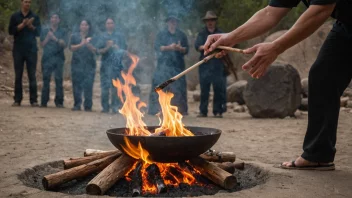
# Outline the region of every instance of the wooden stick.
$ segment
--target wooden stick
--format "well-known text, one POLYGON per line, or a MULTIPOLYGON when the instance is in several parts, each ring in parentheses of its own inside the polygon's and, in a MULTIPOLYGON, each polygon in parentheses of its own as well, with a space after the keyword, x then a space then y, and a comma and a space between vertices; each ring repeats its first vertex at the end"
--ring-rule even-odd
POLYGON ((165 88, 167 86, 175 81, 188 73, 202 64, 208 61, 213 58, 216 54, 217 53, 214 53, 206 57, 202 60, 193 65, 177 75, 164 82, 156 87, 155 90, 156 92, 161 90, 165 88))
POLYGON ((204 153, 199 156, 208 161, 215 162, 234 162, 236 159, 236 155, 232 152, 217 152, 213 150, 210 150, 204 153))
POLYGON ((203 175, 212 181, 216 184, 226 189, 232 189, 237 185, 237 181, 236 177, 220 168, 217 166, 199 157, 190 160, 191 165, 195 167, 203 175))
POLYGON ((47 190, 52 189, 62 184, 75 179, 84 177, 89 175, 95 172, 101 171, 102 170, 115 160, 119 155, 115 154, 116 155, 111 155, 101 159, 96 160, 87 164, 86 164, 66 170, 61 171, 56 173, 44 176, 42 180, 43 187, 47 190))
POLYGON ((240 162, 238 163, 234 163, 234 165, 235 169, 242 170, 244 170, 245 164, 244 162, 240 162))
POLYGON ((240 53, 244 54, 244 51, 242 49, 234 48, 223 46, 218 46, 217 49, 227 50, 228 51, 240 53))
POLYGON ((120 179, 124 177, 127 172, 131 169, 136 162, 136 159, 132 158, 125 154, 122 154, 120 157, 113 162, 101 172, 94 178, 90 181, 86 187, 86 193, 90 195, 102 195, 113 185, 120 179))
POLYGON ((213 164, 226 171, 229 173, 234 174, 235 170, 235 164, 231 162, 222 162, 224 163, 211 162, 211 164, 213 164))
POLYGON ((65 160, 64 161, 64 169, 68 169, 74 167, 89 163, 90 162, 94 161, 98 159, 101 159, 105 157, 113 155, 118 155, 119 157, 122 153, 118 150, 113 152, 109 152, 97 153, 97 154, 86 157, 72 158, 65 160))
POLYGON ((118 150, 114 150, 106 151, 102 150, 90 149, 86 149, 84 153, 84 155, 85 157, 94 155, 99 154, 105 153, 106 154, 111 154, 120 153, 118 152, 122 153, 118 150))
POLYGON ((149 182, 154 184, 157 188, 158 192, 157 192, 158 194, 163 193, 167 191, 167 188, 165 184, 163 179, 162 179, 159 167, 155 164, 150 164, 146 169, 146 170, 148 174, 148 180, 149 182))
POLYGON ((143 162, 144 161, 140 160, 137 165, 132 176, 132 182, 131 186, 132 190, 132 197, 140 196, 142 192, 142 172, 143 162))

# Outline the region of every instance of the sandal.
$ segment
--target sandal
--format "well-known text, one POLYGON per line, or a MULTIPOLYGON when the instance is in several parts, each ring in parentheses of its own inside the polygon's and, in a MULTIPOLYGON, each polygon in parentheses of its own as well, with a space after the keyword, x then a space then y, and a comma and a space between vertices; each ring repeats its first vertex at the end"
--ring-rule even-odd
POLYGON ((303 170, 317 170, 324 171, 335 170, 335 166, 334 163, 324 164, 319 163, 316 165, 299 166, 296 166, 295 161, 292 161, 291 164, 291 166, 286 166, 282 164, 281 163, 280 168, 284 169, 288 169, 303 170))

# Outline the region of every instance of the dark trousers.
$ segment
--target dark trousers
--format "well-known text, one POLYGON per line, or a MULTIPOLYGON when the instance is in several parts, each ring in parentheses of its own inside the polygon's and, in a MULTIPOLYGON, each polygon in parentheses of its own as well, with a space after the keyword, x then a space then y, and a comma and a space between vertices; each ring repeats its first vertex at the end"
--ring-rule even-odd
POLYGON ((76 107, 80 108, 82 104, 82 95, 84 95, 84 109, 87 110, 91 110, 93 104, 92 100, 93 92, 93 88, 95 73, 95 68, 90 68, 87 64, 85 70, 72 69, 72 81, 74 100, 74 107, 76 107))
POLYGON ((352 60, 352 47, 352 27, 348 27, 338 22, 337 22, 329 34, 320 51, 316 61, 311 68, 309 74, 309 94, 308 99, 309 103, 308 108, 308 126, 303 146, 304 152, 301 156, 308 161, 326 163, 334 161, 336 150, 335 146, 340 105, 340 98, 346 88, 350 82, 352 77, 352 68, 351 64, 352 60))
POLYGON ((207 115, 208 113, 209 96, 211 84, 213 87, 214 94, 213 103, 213 114, 221 114, 225 112, 226 112, 226 78, 222 73, 218 75, 203 75, 208 73, 210 72, 202 71, 200 70, 199 74, 200 78, 201 98, 199 109, 201 114, 207 115))
POLYGON ((21 102, 23 98, 22 79, 24 68, 24 63, 26 63, 29 82, 30 96, 30 103, 37 103, 37 87, 36 74, 37 56, 37 52, 25 51, 21 51, 15 48, 13 51, 14 66, 15 74, 15 92, 14 101, 20 103, 22 103, 21 102))
POLYGON ((113 76, 113 72, 111 68, 107 65, 102 64, 102 66, 100 70, 101 90, 101 104, 104 111, 109 111, 111 107, 113 111, 116 112, 121 107, 121 103, 117 95, 117 88, 113 86, 112 80, 117 78, 118 74, 114 75, 113 76), (111 103, 109 102, 109 98, 111 98, 111 103), (116 76, 116 78, 113 77, 116 76))
POLYGON ((42 91, 41 102, 42 105, 46 105, 48 102, 50 98, 50 82, 52 74, 54 73, 55 83, 56 87, 55 104, 56 105, 63 105, 64 100, 63 81, 63 75, 64 61, 63 59, 51 58, 52 59, 44 60, 43 58, 42 65, 43 85, 42 91))

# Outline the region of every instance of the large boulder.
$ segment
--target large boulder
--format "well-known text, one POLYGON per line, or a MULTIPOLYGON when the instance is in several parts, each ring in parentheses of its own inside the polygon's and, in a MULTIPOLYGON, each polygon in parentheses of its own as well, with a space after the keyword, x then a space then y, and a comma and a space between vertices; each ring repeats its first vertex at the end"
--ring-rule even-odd
POLYGON ((241 105, 245 104, 245 102, 243 98, 243 92, 247 84, 247 81, 243 80, 241 80, 234 83, 228 87, 227 88, 227 102, 236 102, 241 105))
POLYGON ((248 108, 251 115, 256 118, 284 118, 288 116, 294 116, 295 111, 297 110, 301 103, 301 82, 299 74, 297 70, 292 66, 288 64, 272 64, 268 69, 267 74, 259 79, 250 79, 247 84, 247 85, 243 94, 245 102, 248 108))

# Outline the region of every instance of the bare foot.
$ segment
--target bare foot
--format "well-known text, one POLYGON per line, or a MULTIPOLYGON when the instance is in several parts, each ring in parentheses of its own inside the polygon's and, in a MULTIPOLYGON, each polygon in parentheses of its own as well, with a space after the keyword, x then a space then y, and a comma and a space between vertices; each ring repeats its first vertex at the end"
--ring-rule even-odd
MULTIPOLYGON (((324 165, 329 165, 329 163, 323 163, 311 162, 301 157, 298 157, 295 161, 294 163, 296 166, 297 167, 311 166, 324 165)), ((292 167, 293 166, 292 161, 288 162, 284 162, 283 161, 282 166, 288 167, 292 167)))

